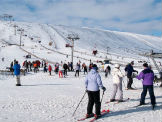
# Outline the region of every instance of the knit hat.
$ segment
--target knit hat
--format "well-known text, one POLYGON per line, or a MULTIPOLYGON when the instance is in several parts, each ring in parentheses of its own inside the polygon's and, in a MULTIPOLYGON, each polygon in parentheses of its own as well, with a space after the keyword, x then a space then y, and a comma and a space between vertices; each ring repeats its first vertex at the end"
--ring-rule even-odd
POLYGON ((148 67, 148 64, 146 63, 143 64, 144 67, 148 67))
POLYGON ((93 69, 97 70, 98 68, 96 64, 94 64, 92 65, 92 69, 93 69))

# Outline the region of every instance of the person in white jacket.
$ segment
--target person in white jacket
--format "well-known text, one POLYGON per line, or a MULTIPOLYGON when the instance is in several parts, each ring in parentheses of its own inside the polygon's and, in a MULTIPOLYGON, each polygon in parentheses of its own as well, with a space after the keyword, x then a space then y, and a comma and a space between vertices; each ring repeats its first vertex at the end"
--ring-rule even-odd
POLYGON ((101 77, 97 71, 97 69, 98 69, 96 64, 93 64, 91 71, 89 72, 85 79, 85 84, 86 90, 88 94, 88 102, 87 111, 86 118, 88 118, 94 116, 93 111, 93 107, 95 103, 96 115, 95 113, 95 118, 97 118, 101 115, 100 108, 101 110, 100 94, 100 88, 103 89, 104 92, 106 89, 103 85, 102 82, 101 77))
POLYGON ((112 73, 113 79, 113 90, 112 95, 110 101, 111 102, 115 101, 118 100, 116 101, 122 102, 123 101, 123 97, 122 84, 122 79, 124 76, 121 71, 120 69, 120 65, 119 64, 115 64, 115 68, 114 68, 112 73), (115 97, 118 90, 119 96, 119 98, 117 99, 115 99, 115 97))

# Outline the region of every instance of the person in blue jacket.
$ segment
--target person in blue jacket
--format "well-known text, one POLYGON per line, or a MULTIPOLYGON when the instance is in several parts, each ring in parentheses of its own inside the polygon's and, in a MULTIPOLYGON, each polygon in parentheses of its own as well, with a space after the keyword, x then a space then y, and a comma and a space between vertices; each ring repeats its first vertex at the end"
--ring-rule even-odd
POLYGON ((85 84, 86 90, 88 94, 88 101, 87 112, 86 117, 88 118, 94 116, 96 117, 94 118, 98 118, 101 114, 100 109, 101 109, 100 94, 100 90, 99 88, 103 89, 105 92, 106 88, 103 86, 102 82, 101 77, 97 71, 97 69, 98 69, 96 64, 93 64, 92 67, 91 71, 88 74, 85 79, 85 84), (95 113, 95 116, 92 112, 93 110, 93 106, 95 102, 96 115, 95 113))
POLYGON ((18 61, 16 61, 13 67, 14 71, 14 75, 16 76, 16 80, 17 82, 16 86, 21 86, 20 79, 20 69, 21 67, 19 63, 18 65, 18 61))
POLYGON ((138 75, 138 71, 137 71, 133 69, 134 61, 133 61, 125 67, 125 71, 127 75, 128 81, 127 85, 127 89, 135 89, 133 88, 132 87, 133 81, 132 74, 133 72, 137 72, 138 75))

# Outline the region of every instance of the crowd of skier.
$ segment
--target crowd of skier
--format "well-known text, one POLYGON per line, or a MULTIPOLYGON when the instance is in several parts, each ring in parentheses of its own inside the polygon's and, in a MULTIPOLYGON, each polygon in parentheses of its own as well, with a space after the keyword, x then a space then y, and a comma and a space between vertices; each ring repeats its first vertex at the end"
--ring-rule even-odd
MULTIPOLYGON (((113 80, 113 88, 111 97, 109 102, 115 102, 113 101, 121 102, 125 102, 124 98, 123 100, 122 80, 123 80, 122 78, 126 75, 128 79, 127 88, 127 90, 132 90, 135 88, 132 88, 133 78, 137 78, 139 80, 143 80, 142 82, 143 86, 143 90, 141 94, 141 97, 140 102, 138 106, 145 105, 145 98, 148 90, 149 92, 150 97, 151 101, 152 107, 153 110, 156 104, 156 103, 153 86, 154 78, 154 73, 148 65, 149 64, 145 63, 143 65, 143 70, 138 74, 138 71, 134 70, 133 66, 134 64, 133 60, 132 62, 125 67, 125 74, 121 72, 119 64, 115 64, 112 72, 113 80), (137 74, 134 76, 133 77, 133 72, 137 72, 137 74), (116 98, 116 94, 119 93, 118 98, 116 98)), ((101 115, 101 106, 102 98, 100 102, 100 92, 99 88, 103 89, 104 92, 107 89, 103 86, 102 82, 101 77, 97 71, 97 65, 93 64, 92 69, 88 75, 86 76, 85 83, 86 91, 88 94, 88 101, 86 118, 88 118, 94 116, 95 118, 96 119, 100 117, 101 115), (96 113, 94 114, 92 109, 94 104, 95 104, 96 113)))
MULTIPOLYGON (((90 117, 95 116, 96 119, 100 117, 101 115, 101 110, 100 91, 100 87, 104 92, 107 88, 103 85, 101 77, 98 71, 98 67, 96 64, 90 63, 88 67, 85 63, 81 64, 80 60, 76 65, 74 69, 73 67, 73 63, 68 62, 68 63, 65 62, 57 63, 53 66, 45 61, 40 62, 39 60, 34 61, 32 62, 25 60, 22 65, 22 67, 24 67, 25 72, 29 72, 34 71, 34 73, 36 73, 41 70, 42 68, 44 73, 48 72, 49 70, 49 75, 52 75, 52 71, 59 75, 60 78, 66 78, 68 72, 75 72, 74 76, 79 78, 79 74, 81 70, 81 68, 86 76, 85 81, 85 86, 86 92, 88 95, 88 101, 86 118, 90 117), (96 113, 94 115, 93 110, 93 105, 95 104, 96 113), (54 69, 51 68, 54 67, 54 69)), ((123 92, 122 85, 123 77, 127 76, 128 81, 126 90, 133 90, 132 86, 133 82, 133 78, 137 78, 139 80, 143 79, 142 83, 143 85, 143 90, 141 94, 140 104, 138 105, 144 105, 145 103, 145 99, 147 92, 148 89, 150 97, 151 101, 152 107, 153 110, 156 104, 156 103, 153 86, 154 77, 154 73, 152 69, 148 65, 147 63, 144 63, 143 66, 144 69, 138 74, 138 71, 133 69, 134 61, 132 61, 132 62, 125 66, 125 73, 121 72, 119 64, 115 64, 113 69, 111 72, 111 68, 108 64, 104 70, 105 72, 105 77, 107 77, 111 74, 113 78, 113 88, 110 100, 109 102, 115 102, 113 101, 122 102, 126 102, 123 98, 123 92), (117 92, 119 94, 117 99, 116 96, 117 92), (136 76, 135 73, 132 72, 136 72, 136 76)), ((17 81, 16 86, 21 86, 20 77, 20 69, 21 67, 18 61, 14 60, 11 64, 10 68, 12 72, 14 72, 17 81)))

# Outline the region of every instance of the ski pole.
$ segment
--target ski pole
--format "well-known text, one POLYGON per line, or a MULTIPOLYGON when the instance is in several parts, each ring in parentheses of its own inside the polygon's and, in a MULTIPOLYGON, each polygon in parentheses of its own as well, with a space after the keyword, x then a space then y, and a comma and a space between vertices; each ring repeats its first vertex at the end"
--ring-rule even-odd
POLYGON ((73 117, 76 111, 83 99, 86 93, 86 90, 83 96, 77 106, 75 110, 72 115, 73 117))
POLYGON ((104 92, 103 90, 102 98, 101 99, 101 103, 102 103, 104 92))

